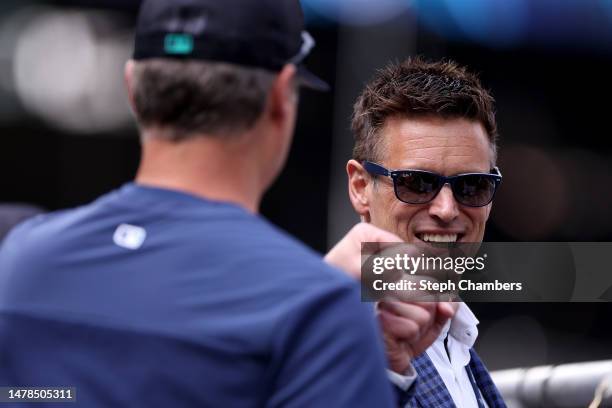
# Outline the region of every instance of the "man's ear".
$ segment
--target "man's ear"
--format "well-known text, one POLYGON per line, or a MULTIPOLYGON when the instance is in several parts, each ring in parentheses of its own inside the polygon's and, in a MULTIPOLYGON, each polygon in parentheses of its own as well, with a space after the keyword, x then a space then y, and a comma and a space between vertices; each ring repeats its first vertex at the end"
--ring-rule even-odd
POLYGON ((124 70, 124 80, 127 92, 130 107, 135 114, 135 110, 134 89, 133 91, 134 86, 133 82, 134 62, 133 60, 128 60, 125 65, 124 70))
POLYGON ((348 178, 348 185, 349 197, 354 209, 361 217, 362 221, 369 222, 370 220, 370 205, 368 191, 371 187, 372 179, 360 163, 355 160, 349 160, 346 167, 348 178))
POLYGON ((296 69, 295 65, 289 64, 283 67, 273 83, 269 97, 269 113, 272 120, 276 122, 282 122, 295 116, 297 95, 296 80, 296 69))

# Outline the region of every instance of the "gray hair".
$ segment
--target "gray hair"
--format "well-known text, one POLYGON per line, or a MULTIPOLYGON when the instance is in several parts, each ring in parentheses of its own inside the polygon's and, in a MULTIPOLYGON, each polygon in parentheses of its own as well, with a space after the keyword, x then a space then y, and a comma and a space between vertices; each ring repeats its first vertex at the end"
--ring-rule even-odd
POLYGON ((224 63, 189 60, 182 61, 165 59, 153 59, 135 62, 133 76, 133 92, 136 118, 141 128, 159 127, 164 129, 160 136, 175 141, 181 141, 199 134, 228 137, 245 131, 251 128, 263 112, 267 101, 267 96, 276 74, 267 70, 245 67, 224 63))

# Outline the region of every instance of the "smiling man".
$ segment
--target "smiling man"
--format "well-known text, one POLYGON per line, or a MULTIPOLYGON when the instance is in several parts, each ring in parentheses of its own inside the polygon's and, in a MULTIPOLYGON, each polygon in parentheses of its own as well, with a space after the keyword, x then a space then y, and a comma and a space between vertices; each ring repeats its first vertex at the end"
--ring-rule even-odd
MULTIPOLYGON (((352 124, 355 138, 353 157, 347 164, 350 198, 354 208, 363 220, 394 233, 408 243, 437 242, 482 242, 496 189, 501 181, 501 174, 495 166, 497 129, 494 112, 494 100, 482 86, 476 76, 452 62, 427 62, 417 57, 399 63, 395 63, 380 71, 366 87, 355 104, 352 124)), ((461 303, 455 316, 432 343, 415 345, 402 329, 411 324, 406 317, 413 304, 384 302, 379 309, 379 316, 384 330, 392 382, 405 392, 406 407, 505 407, 504 403, 482 363, 472 348, 477 336, 477 319, 465 304, 461 303)))

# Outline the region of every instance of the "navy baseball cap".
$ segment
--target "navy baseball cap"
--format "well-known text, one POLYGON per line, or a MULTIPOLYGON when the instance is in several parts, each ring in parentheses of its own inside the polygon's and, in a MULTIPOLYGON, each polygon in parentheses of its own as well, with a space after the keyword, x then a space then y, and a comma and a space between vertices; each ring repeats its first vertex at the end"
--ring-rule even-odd
POLYGON ((328 84, 313 74, 304 67, 303 63, 316 43, 304 29, 303 13, 298 0, 144 0, 141 5, 136 30, 133 60, 141 60, 155 58, 190 59, 222 62, 251 67, 261 68, 276 72, 281 70, 286 63, 296 64, 301 84, 310 88, 324 91, 329 89, 328 84))

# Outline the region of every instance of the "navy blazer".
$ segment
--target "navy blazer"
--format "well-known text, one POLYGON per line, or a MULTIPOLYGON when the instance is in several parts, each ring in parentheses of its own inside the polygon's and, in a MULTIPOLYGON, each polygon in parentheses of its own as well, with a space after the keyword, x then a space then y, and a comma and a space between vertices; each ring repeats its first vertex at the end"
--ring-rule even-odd
MULTIPOLYGON (((399 406, 406 408, 456 408, 451 396, 442 379, 428 355, 424 352, 419 356, 413 359, 412 363, 418 375, 414 383, 408 391, 399 394, 399 406)), ((486 368, 474 350, 470 349, 471 358, 469 366, 477 385, 489 408, 507 408, 501 395, 492 380, 486 368)))

